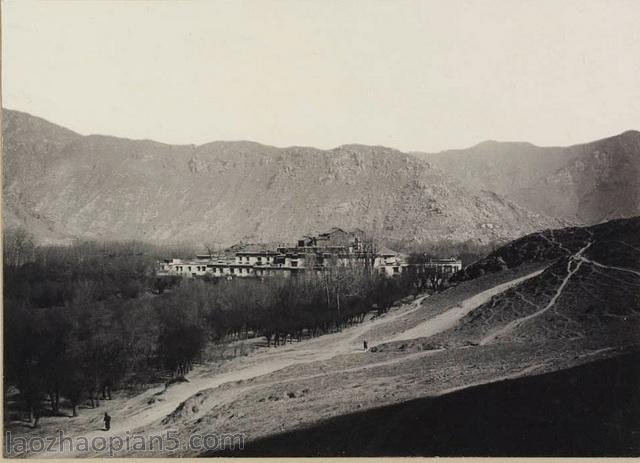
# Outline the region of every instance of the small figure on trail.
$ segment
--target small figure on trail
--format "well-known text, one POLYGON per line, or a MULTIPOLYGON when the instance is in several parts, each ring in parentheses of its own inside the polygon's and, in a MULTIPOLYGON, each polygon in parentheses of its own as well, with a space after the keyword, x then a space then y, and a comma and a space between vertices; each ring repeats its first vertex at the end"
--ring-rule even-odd
POLYGON ((36 428, 38 428, 39 421, 41 416, 41 413, 39 409, 36 409, 33 415, 34 417, 33 423, 31 427, 35 429, 36 428))
POLYGON ((368 344, 366 340, 363 341, 363 345, 365 352, 368 348, 368 344))
POLYGON ((105 430, 109 430, 110 429, 111 417, 107 412, 105 412, 104 417, 105 430))

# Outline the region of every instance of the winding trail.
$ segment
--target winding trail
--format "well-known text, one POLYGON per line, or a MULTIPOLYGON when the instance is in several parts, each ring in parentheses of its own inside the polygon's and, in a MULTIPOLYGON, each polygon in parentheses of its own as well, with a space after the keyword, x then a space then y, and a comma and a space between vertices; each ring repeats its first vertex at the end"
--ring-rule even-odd
POLYGON ((633 270, 628 268, 613 266, 605 265, 582 256, 579 256, 579 259, 583 262, 585 262, 593 265, 597 267, 603 268, 620 271, 631 273, 640 276, 640 271, 633 270))
POLYGON ((483 291, 465 300, 460 304, 439 315, 427 320, 412 328, 405 331, 386 341, 387 342, 393 341, 408 340, 425 337, 429 337, 453 327, 466 315, 476 308, 490 301, 492 297, 505 291, 521 283, 542 273, 545 269, 542 269, 483 291))
POLYGON ((547 305, 536 312, 512 321, 497 331, 487 336, 480 341, 480 346, 494 341, 530 320, 539 316, 545 313, 553 307, 571 278, 580 268, 585 259, 581 255, 594 243, 590 242, 568 259, 567 266, 567 274, 556 291, 556 292, 547 305))
MULTIPOLYGON (((269 349, 251 356, 249 365, 241 365, 236 369, 211 375, 193 373, 188 376, 189 381, 175 384, 166 389, 162 386, 155 387, 131 398, 117 408, 117 413, 111 410, 116 409, 115 403, 109 403, 109 413, 118 418, 113 420, 111 429, 107 431, 97 428, 101 427, 100 415, 91 419, 88 424, 92 425, 94 431, 87 432, 69 433, 65 437, 84 437, 88 439, 97 438, 124 437, 133 430, 144 427, 169 415, 187 399, 204 390, 215 388, 227 383, 247 380, 266 375, 290 366, 328 360, 337 356, 352 353, 363 352, 361 339, 365 333, 377 326, 392 322, 419 309, 427 295, 418 298, 411 302, 372 320, 347 328, 341 332, 328 334, 301 342, 269 349)), ((48 458, 73 457, 77 452, 44 452, 28 457, 48 458)))
MULTIPOLYGON (((237 369, 221 372, 194 372, 188 376, 189 381, 175 384, 168 388, 161 386, 153 388, 119 403, 110 403, 108 407, 109 413, 116 417, 109 432, 98 429, 101 423, 99 414, 88 419, 87 428, 94 430, 88 432, 84 430, 67 434, 64 437, 105 438, 123 438, 133 431, 146 428, 170 415, 186 400, 201 392, 230 383, 245 381, 272 373, 287 367, 328 360, 341 355, 363 352, 361 341, 372 329, 398 320, 420 309, 427 296, 422 296, 381 316, 338 332, 257 353, 238 360, 237 369)), ((375 340, 378 344, 396 340, 430 336, 452 327, 467 313, 490 300, 494 296, 544 271, 540 270, 480 292, 466 299, 460 304, 397 335, 375 340)), ((434 354, 438 351, 423 351, 406 355, 401 358, 366 364, 341 370, 315 374, 309 377, 321 376, 325 374, 344 373, 407 361, 420 357, 434 354)), ((245 392, 264 383, 254 385, 243 384, 231 391, 222 392, 215 402, 229 400, 235 394, 245 392)), ((76 450, 72 452, 41 453, 26 456, 44 458, 77 456, 82 453, 76 450)))

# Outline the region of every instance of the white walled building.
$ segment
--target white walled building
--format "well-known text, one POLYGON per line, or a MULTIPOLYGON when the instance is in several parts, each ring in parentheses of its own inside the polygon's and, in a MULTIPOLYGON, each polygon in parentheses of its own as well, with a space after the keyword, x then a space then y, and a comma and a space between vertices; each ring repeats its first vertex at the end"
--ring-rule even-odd
MULTIPOLYGON (((346 232, 338 227, 316 236, 306 236, 295 244, 279 244, 275 245, 253 244, 243 246, 231 256, 199 256, 192 260, 170 259, 160 262, 157 273, 158 277, 167 276, 198 277, 208 276, 212 277, 241 278, 245 277, 290 276, 301 272, 314 270, 320 273, 328 268, 353 266, 368 267, 388 277, 400 276, 409 266, 406 255, 385 248, 377 249, 372 241, 366 240, 363 231, 346 232)), ((426 267, 436 266, 445 274, 449 276, 462 268, 461 262, 456 259, 441 259, 427 262, 426 267)))

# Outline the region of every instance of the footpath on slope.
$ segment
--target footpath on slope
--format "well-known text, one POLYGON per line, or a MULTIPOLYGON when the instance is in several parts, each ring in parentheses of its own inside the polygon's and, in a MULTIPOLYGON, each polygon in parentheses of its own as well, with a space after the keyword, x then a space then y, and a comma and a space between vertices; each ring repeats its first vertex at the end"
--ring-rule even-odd
POLYGON ((463 317, 476 308, 490 301, 492 297, 501 293, 513 287, 526 280, 534 277, 542 273, 545 269, 542 269, 519 278, 507 282, 481 292, 465 300, 460 304, 443 313, 421 323, 416 326, 401 333, 386 341, 387 342, 416 339, 417 338, 429 337, 454 327, 463 317))
MULTIPOLYGON (((239 360, 239 368, 212 375, 208 372, 201 373, 197 372, 188 376, 188 382, 174 384, 167 389, 160 387, 153 388, 127 400, 117 408, 110 403, 107 410, 114 418, 111 429, 107 431, 98 428, 101 424, 99 415, 90 422, 96 426, 92 432, 78 432, 64 437, 107 438, 118 436, 123 438, 134 430, 142 428, 169 415, 186 400, 202 391, 220 386, 227 383, 243 381, 269 374, 290 366, 328 360, 341 355, 363 352, 362 341, 371 330, 402 318, 420 309, 426 296, 422 296, 379 317, 346 329, 341 332, 324 335, 313 339, 260 352, 239 360), (249 361, 248 365, 241 364, 249 361)), ((451 327, 465 314, 488 301, 495 295, 539 274, 543 270, 539 270, 522 277, 514 279, 476 294, 466 299, 459 305, 404 332, 389 338, 377 339, 375 345, 395 340, 429 336, 440 332, 451 327)), ((78 452, 48 452, 30 455, 43 458, 77 456, 78 452)))
POLYGON ((583 262, 582 254, 592 245, 591 241, 567 260, 567 273, 551 299, 547 305, 539 310, 533 313, 515 320, 509 323, 499 330, 486 336, 480 341, 480 345, 484 345, 488 343, 496 340, 532 319, 538 317, 551 309, 562 294, 564 289, 571 279, 579 270, 583 262))

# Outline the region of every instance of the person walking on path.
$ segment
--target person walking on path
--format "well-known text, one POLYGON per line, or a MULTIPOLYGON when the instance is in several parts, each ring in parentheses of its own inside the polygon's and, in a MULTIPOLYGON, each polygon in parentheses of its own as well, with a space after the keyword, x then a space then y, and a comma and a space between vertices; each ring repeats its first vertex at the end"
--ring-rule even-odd
POLYGON ((111 416, 106 412, 105 411, 104 418, 105 430, 107 430, 107 432, 110 428, 111 420, 111 416))
POLYGON ((363 343, 364 350, 367 351, 368 349, 368 344, 366 340, 364 340, 363 343))

